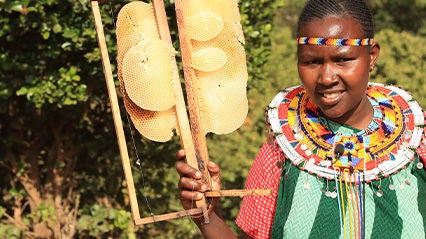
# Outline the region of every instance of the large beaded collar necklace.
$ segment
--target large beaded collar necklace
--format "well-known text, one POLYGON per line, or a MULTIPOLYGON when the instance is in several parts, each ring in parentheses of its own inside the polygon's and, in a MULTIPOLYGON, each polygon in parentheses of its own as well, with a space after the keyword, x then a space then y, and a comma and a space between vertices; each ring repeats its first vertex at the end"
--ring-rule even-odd
POLYGON ((386 177, 398 171, 403 168, 414 159, 415 151, 420 144, 424 125, 424 117, 420 107, 407 92, 397 87, 371 83, 366 93, 374 110, 373 119, 368 127, 364 130, 357 130, 331 122, 320 116, 317 108, 308 97, 302 86, 293 87, 279 93, 272 101, 267 109, 267 119, 276 144, 287 160, 302 170, 331 180, 337 178, 350 182, 357 182, 361 181, 368 182, 386 177))

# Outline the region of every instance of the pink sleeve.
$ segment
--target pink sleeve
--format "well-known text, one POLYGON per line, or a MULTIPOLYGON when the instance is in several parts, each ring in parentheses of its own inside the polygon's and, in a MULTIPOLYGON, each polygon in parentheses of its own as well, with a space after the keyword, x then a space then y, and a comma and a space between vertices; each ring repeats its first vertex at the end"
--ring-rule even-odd
MULTIPOLYGON (((419 147, 416 151, 416 152, 419 156, 422 161, 425 168, 426 168, 426 132, 424 128, 422 139, 419 147)), ((426 112, 424 112, 425 117, 426 116, 426 112)), ((426 124, 426 118, 425 120, 425 126, 426 124)))
POLYGON ((267 188, 272 189, 272 196, 247 196, 243 198, 239 214, 236 221, 237 225, 246 233, 253 238, 266 239, 271 237, 271 230, 275 213, 276 203, 281 171, 281 169, 276 166, 278 159, 278 154, 273 150, 273 146, 264 143, 255 160, 247 176, 245 188, 248 189, 263 189, 267 188))

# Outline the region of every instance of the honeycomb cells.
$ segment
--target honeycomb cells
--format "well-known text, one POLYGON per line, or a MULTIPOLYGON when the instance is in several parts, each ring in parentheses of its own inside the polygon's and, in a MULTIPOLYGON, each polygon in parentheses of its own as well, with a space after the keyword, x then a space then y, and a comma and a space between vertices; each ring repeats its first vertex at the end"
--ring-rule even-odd
POLYGON ((173 94, 172 79, 172 61, 173 53, 169 47, 165 42, 158 39, 147 42, 141 42, 137 45, 130 48, 123 58, 122 67, 123 71, 122 76, 125 83, 125 88, 128 95, 133 102, 140 107, 147 110, 158 111, 169 110, 175 103, 175 99, 173 94))
MULTIPOLYGON (((191 43, 191 66, 196 76, 196 82, 191 82, 199 91, 198 99, 202 129, 205 134, 209 132, 220 134, 230 133, 240 127, 244 122, 248 109, 246 90, 248 79, 244 46, 244 38, 241 26, 237 0, 218 0, 214 1, 200 0, 182 0, 185 11, 186 33, 191 43)), ((175 97, 173 87, 173 65, 174 50, 161 40, 159 36, 152 4, 137 1, 133 1, 123 6, 118 15, 116 28, 117 46, 117 72, 125 107, 135 127, 142 135, 151 140, 159 142, 165 142, 171 139, 177 127, 177 122, 175 108, 175 97)))
POLYGON ((195 72, 197 82, 193 82, 199 90, 199 94, 198 98, 201 118, 204 132, 206 133, 211 132, 217 134, 227 134, 237 129, 244 123, 248 110, 248 104, 246 92, 247 82, 248 76, 247 71, 245 51, 243 46, 244 42, 237 0, 220 0, 216 1, 198 0, 184 0, 188 15, 187 18, 194 21, 189 24, 189 37, 191 38, 192 58, 191 66, 195 72))
POLYGON ((191 66, 197 70, 207 72, 209 72, 217 70, 221 68, 225 65, 227 61, 227 57, 225 52, 222 50, 218 48, 210 47, 206 47, 192 54, 192 59, 191 66))
POLYGON ((188 32, 189 37, 198 41, 206 41, 211 39, 217 36, 223 30, 224 26, 223 18, 219 15, 213 12, 209 11, 199 11, 190 17, 188 23, 188 32))
POLYGON ((136 129, 144 136, 152 141, 163 142, 170 140, 176 127, 177 123, 175 109, 175 99, 172 81, 172 57, 174 57, 174 50, 169 47, 166 43, 159 39, 158 31, 152 5, 139 1, 133 1, 123 6, 118 15, 116 31, 117 43, 117 63, 118 77, 125 107, 136 129))
POLYGON ((145 110, 141 108, 136 105, 128 98, 124 98, 124 102, 126 109, 129 114, 132 121, 136 129, 144 136, 148 139, 153 141, 160 142, 166 142, 170 140, 174 134, 173 131, 177 122, 174 108, 171 108, 165 111, 153 111, 145 110))
POLYGON ((202 109, 204 122, 205 131, 212 132, 217 132, 221 134, 227 134, 232 132, 241 126, 242 122, 245 120, 248 109, 248 104, 246 96, 246 83, 239 81, 228 81, 227 79, 214 81, 201 79, 200 82, 200 93, 205 96, 200 98, 200 108, 202 109), (214 105, 210 103, 214 101, 214 105))
POLYGON ((139 42, 154 38, 159 38, 153 9, 151 5, 143 3, 144 2, 134 1, 123 6, 118 15, 116 26, 117 46, 117 56, 118 72, 118 76, 121 77, 121 64, 125 53, 133 46, 137 45, 139 42))

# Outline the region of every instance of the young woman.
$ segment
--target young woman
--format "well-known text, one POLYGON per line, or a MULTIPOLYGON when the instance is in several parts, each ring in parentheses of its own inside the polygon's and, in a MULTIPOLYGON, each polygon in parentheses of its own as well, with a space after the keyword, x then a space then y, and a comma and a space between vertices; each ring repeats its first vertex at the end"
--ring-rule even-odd
MULTIPOLYGON (((395 87, 369 83, 369 73, 374 69, 380 50, 379 44, 373 40, 374 30, 371 12, 364 0, 309 0, 300 15, 298 29, 298 68, 301 85, 283 90, 271 102, 267 111, 271 134, 270 139, 262 147, 247 177, 246 188, 273 188, 273 196, 244 197, 236 223, 242 229, 244 238, 413 238, 424 239, 426 224, 426 187, 424 119, 423 111, 407 92, 395 87)), ((188 209, 208 188, 197 181, 202 175, 180 160, 175 166, 181 177, 179 184, 182 205, 188 209)), ((209 224, 203 224, 201 220, 194 219, 205 238, 237 238, 221 218, 213 203, 209 224)), ((209 168, 214 182, 212 190, 220 190, 219 167, 211 162, 209 168)), ((184 158, 184 151, 179 151, 178 158, 184 158)))

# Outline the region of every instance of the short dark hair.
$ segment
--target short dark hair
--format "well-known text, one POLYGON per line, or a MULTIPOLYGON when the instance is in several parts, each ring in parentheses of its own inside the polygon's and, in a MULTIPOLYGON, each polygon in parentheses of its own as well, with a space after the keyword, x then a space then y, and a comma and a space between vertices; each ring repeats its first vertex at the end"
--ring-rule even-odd
POLYGON ((300 38, 300 31, 303 26, 315 18, 323 18, 331 16, 347 16, 352 18, 356 20, 360 25, 363 30, 365 35, 362 37, 369 38, 374 38, 374 23, 372 14, 370 9, 368 5, 365 0, 309 0, 304 7, 299 17, 297 32, 300 38))

